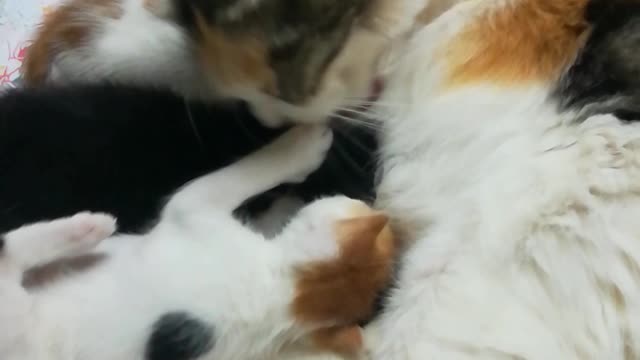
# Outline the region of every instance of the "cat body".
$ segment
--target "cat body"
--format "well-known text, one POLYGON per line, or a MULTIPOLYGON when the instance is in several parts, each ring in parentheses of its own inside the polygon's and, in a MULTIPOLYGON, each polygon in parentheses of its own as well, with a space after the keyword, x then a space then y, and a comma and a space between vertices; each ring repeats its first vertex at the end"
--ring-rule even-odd
POLYGON ((382 132, 382 165, 377 206, 390 213, 406 244, 396 282, 389 295, 383 314, 366 329, 369 360, 475 359, 635 359, 640 353, 640 271, 640 203, 639 192, 640 127, 634 122, 637 103, 637 27, 640 11, 637 1, 538 0, 461 1, 415 34, 398 54, 377 111, 386 124, 382 132))
MULTIPOLYGON (((48 235, 41 233, 29 242, 17 241, 16 235, 29 234, 29 226, 8 233, 4 238, 9 246, 1 261, 20 267, 3 273, 2 296, 6 298, 20 293, 24 301, 6 302, 1 312, 25 324, 23 332, 5 330, 0 338, 0 353, 3 359, 177 359, 278 359, 289 350, 357 352, 362 344, 357 323, 371 311, 376 293, 389 278, 395 243, 386 225, 387 217, 358 201, 341 196, 321 199, 304 208, 274 240, 270 241, 234 220, 231 212, 248 198, 284 181, 300 181, 319 165, 331 142, 331 133, 324 126, 293 129, 259 151, 223 169, 196 179, 175 194, 169 201, 158 224, 144 236, 120 235, 103 240, 92 252, 101 257, 94 267, 43 287, 24 292, 15 271, 46 262, 35 257, 55 247, 39 258, 65 257, 55 239, 39 251, 33 252, 48 235), (350 295, 357 287, 359 296, 357 301, 350 295), (19 315, 14 307, 31 309, 19 315), (24 347, 15 338, 30 343, 24 347)), ((106 216, 86 214, 79 218, 108 235, 115 230, 106 216)), ((49 227, 78 222, 78 216, 50 222, 49 227)), ((47 228, 47 223, 33 225, 47 228)))
MULTIPOLYGON (((147 231, 157 218, 167 198, 186 182, 227 165, 264 145, 283 132, 263 127, 245 107, 238 104, 212 105, 196 101, 185 101, 171 92, 98 84, 19 89, 10 91, 0 97, 0 231, 5 232, 24 224, 71 215, 84 210, 110 213, 118 218, 118 230, 125 233, 147 231)), ((236 212, 238 216, 248 220, 273 224, 259 216, 271 205, 274 198, 283 194, 308 202, 318 197, 342 194, 352 198, 372 200, 375 165, 374 154, 377 147, 374 131, 344 124, 331 124, 335 134, 333 143, 322 166, 303 183, 283 185, 251 201, 236 212)))
POLYGON ((157 0, 120 0, 98 1, 68 0, 45 19, 28 52, 23 70, 25 83, 33 87, 44 83, 68 84, 107 81, 122 84, 170 89, 189 98, 212 100, 241 99, 249 102, 254 112, 265 124, 276 126, 285 121, 306 122, 323 121, 336 110, 365 101, 371 95, 381 54, 393 38, 405 32, 412 23, 410 14, 425 0, 328 1, 291 3, 278 0, 260 1, 243 6, 243 1, 222 2, 157 0))

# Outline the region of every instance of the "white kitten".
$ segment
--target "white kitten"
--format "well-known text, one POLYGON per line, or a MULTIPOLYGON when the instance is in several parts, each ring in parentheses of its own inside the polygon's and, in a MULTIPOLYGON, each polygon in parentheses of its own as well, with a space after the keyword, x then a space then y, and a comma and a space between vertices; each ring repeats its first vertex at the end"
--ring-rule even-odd
POLYGON ((269 242, 232 218, 232 211, 247 199, 287 180, 299 181, 320 165, 331 143, 332 133, 324 127, 300 127, 292 130, 261 150, 228 167, 193 181, 170 199, 157 226, 144 236, 113 236, 99 244, 95 251, 104 254, 104 259, 93 268, 28 293, 19 285, 20 275, 26 268, 65 256, 85 252, 114 229, 112 219, 101 215, 82 214, 75 217, 29 226, 6 234, 4 251, 0 262, 0 296, 3 320, 0 335, 0 357, 4 360, 60 360, 78 359, 107 360, 189 358, 224 360, 276 359, 296 353, 314 351, 357 352, 362 345, 358 323, 371 313, 376 294, 389 279, 395 242, 386 226, 387 218, 361 202, 338 196, 319 200, 303 208, 278 236, 269 242))

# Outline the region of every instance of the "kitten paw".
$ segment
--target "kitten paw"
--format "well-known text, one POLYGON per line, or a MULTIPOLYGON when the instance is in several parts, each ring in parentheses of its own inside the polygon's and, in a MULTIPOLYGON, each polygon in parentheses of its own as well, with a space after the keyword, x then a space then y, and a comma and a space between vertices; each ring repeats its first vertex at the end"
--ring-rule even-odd
POLYGON ((322 165, 332 144, 333 138, 333 134, 331 129, 324 125, 300 125, 287 132, 282 138, 284 148, 288 152, 287 157, 282 160, 288 162, 291 173, 287 178, 287 182, 296 183, 302 182, 322 165))
POLYGON ((79 243, 82 243, 84 247, 91 248, 101 241, 112 235, 116 230, 116 219, 110 215, 106 214, 98 213, 82 212, 70 217, 65 225, 69 233, 69 240, 79 243))

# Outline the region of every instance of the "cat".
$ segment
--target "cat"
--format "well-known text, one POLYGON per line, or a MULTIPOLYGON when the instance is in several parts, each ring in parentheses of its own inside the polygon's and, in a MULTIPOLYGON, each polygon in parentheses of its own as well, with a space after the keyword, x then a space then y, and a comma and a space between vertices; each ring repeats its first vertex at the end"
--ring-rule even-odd
POLYGON ((93 83, 106 80, 116 83, 169 89, 190 99, 220 100, 232 98, 248 101, 253 111, 264 124, 275 127, 287 122, 320 122, 339 109, 359 104, 375 94, 377 65, 381 52, 412 25, 411 13, 426 0, 324 0, 320 1, 250 0, 217 1, 185 0, 68 0, 45 18, 28 51, 23 68, 24 83, 28 86, 36 86, 46 83, 93 83))
POLYGON ((382 314, 366 328, 367 360, 473 359, 637 359, 640 355, 640 132, 639 111, 640 2, 621 0, 460 0, 415 33, 396 51, 379 104, 371 110, 383 123, 381 134, 381 172, 376 207, 389 213, 403 245, 397 277, 382 314))
MULTIPOLYGON (((118 218, 118 232, 141 233, 149 229, 157 218, 166 198, 188 181, 222 167, 268 143, 284 131, 265 128, 240 104, 209 105, 199 101, 187 102, 167 91, 98 84, 15 89, 0 96, 0 225, 0 234, 27 223, 67 216, 85 210, 110 213, 118 218)), ((293 202, 292 214, 300 207, 318 197, 339 194, 368 201, 373 199, 375 156, 377 145, 375 129, 340 123, 332 123, 335 139, 323 165, 303 183, 283 185, 243 205, 236 213, 238 217, 271 236, 278 232, 284 219, 278 222, 268 215, 270 207, 293 202)))
POLYGON ((172 196, 163 211, 159 223, 148 233, 140 236, 124 235, 103 239, 115 230, 113 218, 106 215, 89 213, 23 227, 2 236, 0 263, 2 310, 4 329, 0 336, 0 356, 4 359, 148 359, 279 359, 292 353, 314 351, 357 352, 362 345, 360 329, 356 324, 371 311, 376 292, 389 280, 396 243, 387 225, 387 217, 360 201, 338 196, 319 199, 301 210, 280 235, 270 241, 242 226, 231 217, 232 210, 252 196, 285 181, 300 181, 320 165, 332 139, 332 132, 324 126, 300 126, 289 131, 258 151, 222 169, 194 180, 172 196), (20 285, 20 273, 29 267, 62 257, 82 253, 98 253, 104 256, 93 268, 33 291, 25 291, 20 285))

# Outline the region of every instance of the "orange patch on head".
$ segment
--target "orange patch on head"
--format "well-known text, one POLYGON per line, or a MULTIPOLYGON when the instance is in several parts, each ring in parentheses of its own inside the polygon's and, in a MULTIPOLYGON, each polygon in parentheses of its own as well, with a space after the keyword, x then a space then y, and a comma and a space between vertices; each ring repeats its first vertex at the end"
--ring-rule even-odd
POLYGON ((203 17, 196 13, 196 21, 201 37, 199 45, 200 57, 205 70, 215 78, 216 82, 226 87, 242 86, 260 89, 272 95, 277 94, 277 80, 269 62, 269 49, 266 41, 262 41, 258 34, 250 34, 230 33, 211 25, 207 24, 203 17))
POLYGON ((450 42, 443 48, 448 71, 447 85, 454 86, 480 81, 503 84, 519 84, 529 82, 551 81, 559 77, 564 69, 574 60, 588 33, 589 27, 585 17, 585 9, 589 0, 519 0, 509 2, 498 8, 491 8, 478 17, 450 42))
POLYGON ((33 40, 27 51, 21 70, 24 81, 27 86, 35 86, 44 83, 48 77, 50 68, 56 55, 69 49, 81 46, 88 38, 96 26, 88 20, 94 17, 100 17, 117 18, 123 15, 119 0, 76 0, 65 3, 55 10, 48 11, 33 40))
MULTIPOLYGON (((302 323, 323 325, 327 326, 336 325, 335 329, 346 329, 361 321, 366 320, 373 314, 376 297, 388 284, 392 275, 395 250, 395 240, 388 226, 388 216, 363 208, 354 208, 354 213, 363 215, 340 221, 336 226, 336 230, 340 252, 334 259, 312 263, 299 269, 296 287, 297 292, 292 307, 295 318, 302 323)), ((322 332, 316 334, 316 342, 320 345, 330 343, 329 350, 335 351, 335 347, 346 347, 342 341, 322 341, 327 334, 334 334, 330 329, 328 333, 322 332)), ((354 344, 352 337, 337 337, 348 343, 354 344)))

